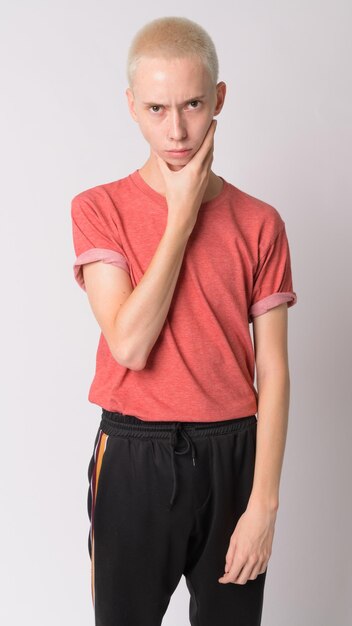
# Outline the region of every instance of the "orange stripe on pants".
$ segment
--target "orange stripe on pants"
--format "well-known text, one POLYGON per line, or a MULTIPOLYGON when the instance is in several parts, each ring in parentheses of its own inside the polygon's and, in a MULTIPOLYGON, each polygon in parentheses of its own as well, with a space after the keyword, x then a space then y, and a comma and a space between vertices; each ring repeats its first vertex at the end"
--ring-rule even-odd
POLYGON ((99 479, 102 463, 103 458, 106 448, 107 441, 109 437, 106 433, 102 432, 100 440, 98 447, 96 461, 95 472, 93 472, 92 481, 95 479, 93 492, 94 496, 92 504, 92 518, 91 522, 92 526, 92 548, 91 571, 91 590, 93 606, 94 608, 95 602, 95 587, 94 583, 95 557, 94 524, 94 516, 95 504, 97 496, 98 485, 99 479))

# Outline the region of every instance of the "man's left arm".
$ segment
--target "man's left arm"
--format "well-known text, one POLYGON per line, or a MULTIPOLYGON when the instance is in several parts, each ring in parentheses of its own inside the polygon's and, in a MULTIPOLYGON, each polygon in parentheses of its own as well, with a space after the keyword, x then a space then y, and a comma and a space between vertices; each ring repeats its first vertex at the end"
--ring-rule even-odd
POLYGON ((279 504, 279 487, 285 447, 288 423, 290 385, 287 342, 287 333, 288 319, 287 304, 283 303, 258 316, 253 318, 253 334, 257 376, 258 402, 255 468, 252 489, 246 510, 238 521, 231 537, 229 547, 225 557, 225 574, 217 580, 222 583, 245 584, 249 579, 253 580, 260 574, 265 572, 271 553, 277 512, 279 504))

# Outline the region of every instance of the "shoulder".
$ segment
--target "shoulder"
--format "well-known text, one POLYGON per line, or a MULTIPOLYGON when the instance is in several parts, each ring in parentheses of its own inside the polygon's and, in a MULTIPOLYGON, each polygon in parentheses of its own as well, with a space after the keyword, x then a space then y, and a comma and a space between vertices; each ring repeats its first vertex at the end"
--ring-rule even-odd
POLYGON ((115 206, 116 200, 122 192, 123 193, 128 181, 128 176, 117 180, 99 184, 85 189, 73 196, 71 200, 71 213, 72 217, 81 214, 82 212, 88 214, 108 214, 115 206))
POLYGON ((274 242, 276 238, 285 228, 285 223, 278 209, 267 201, 250 194, 229 183, 231 189, 230 192, 234 202, 235 212, 244 229, 247 239, 256 247, 261 251, 265 250, 274 242))

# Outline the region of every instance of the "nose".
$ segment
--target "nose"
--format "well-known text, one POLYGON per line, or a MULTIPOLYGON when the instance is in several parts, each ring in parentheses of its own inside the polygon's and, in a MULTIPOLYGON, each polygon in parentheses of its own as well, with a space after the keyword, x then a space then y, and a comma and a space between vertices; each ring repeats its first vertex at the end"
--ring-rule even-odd
POLYGON ((169 125, 169 140, 179 141, 183 140, 187 135, 185 125, 182 116, 177 112, 170 114, 169 125))

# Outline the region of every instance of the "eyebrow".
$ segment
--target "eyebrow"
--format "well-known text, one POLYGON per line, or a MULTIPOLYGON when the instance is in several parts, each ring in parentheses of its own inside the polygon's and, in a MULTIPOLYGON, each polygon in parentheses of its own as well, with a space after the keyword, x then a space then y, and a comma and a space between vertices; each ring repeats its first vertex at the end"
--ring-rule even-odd
MULTIPOLYGON (((195 100, 205 99, 205 95, 200 95, 188 99, 181 104, 186 104, 195 100)), ((144 105, 153 106, 164 106, 166 105, 161 105, 155 101, 150 101, 152 102, 143 102, 144 105)))

